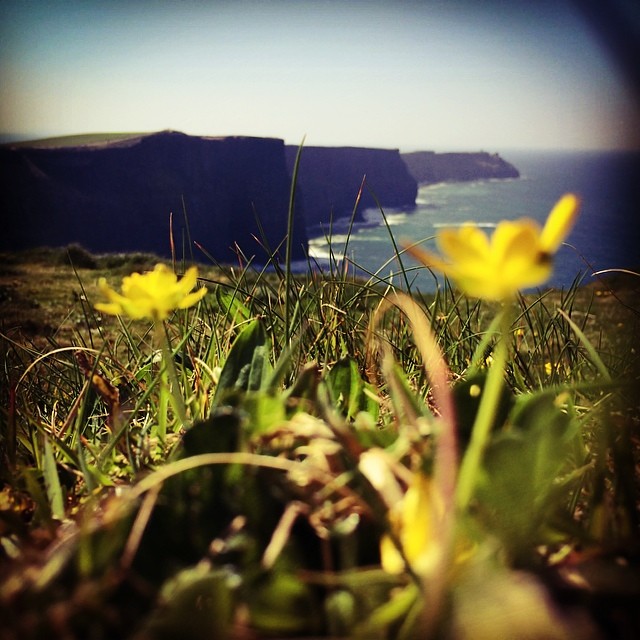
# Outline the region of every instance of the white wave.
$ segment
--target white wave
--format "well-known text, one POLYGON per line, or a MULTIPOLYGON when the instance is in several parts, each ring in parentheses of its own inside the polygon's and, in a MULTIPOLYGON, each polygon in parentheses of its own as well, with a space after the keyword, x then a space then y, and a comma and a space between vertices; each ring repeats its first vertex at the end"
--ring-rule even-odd
POLYGON ((419 186, 419 191, 431 191, 429 192, 441 190, 451 186, 453 184, 449 182, 438 182, 438 183, 423 185, 419 186))
POLYGON ((327 260, 325 261, 335 260, 340 261, 344 259, 344 251, 339 251, 334 247, 326 244, 324 245, 310 245, 308 251, 310 257, 315 260, 327 260))
POLYGON ((341 244, 347 241, 348 235, 337 234, 329 237, 323 236, 325 235, 312 238, 309 238, 309 246, 317 247, 322 246, 327 246, 329 243, 333 245, 337 244, 341 244))
POLYGON ((408 218, 408 214, 404 213, 395 214, 387 215, 387 222, 389 226, 393 226, 403 224, 408 218))
POLYGON ((408 219, 408 214, 403 211, 385 211, 384 218, 381 212, 375 208, 371 208, 369 209, 365 209, 362 213, 362 217, 365 223, 370 226, 373 223, 380 225, 384 224, 384 219, 385 217, 388 225, 392 226, 401 224, 408 219))
POLYGON ((446 201, 442 199, 440 201, 436 201, 434 198, 423 196, 417 196, 415 202, 417 206, 436 207, 442 206, 446 201))
POLYGON ((496 222, 483 222, 467 221, 465 222, 435 222, 431 224, 435 228, 458 228, 464 226, 468 224, 472 224, 475 226, 483 228, 496 228, 496 222))

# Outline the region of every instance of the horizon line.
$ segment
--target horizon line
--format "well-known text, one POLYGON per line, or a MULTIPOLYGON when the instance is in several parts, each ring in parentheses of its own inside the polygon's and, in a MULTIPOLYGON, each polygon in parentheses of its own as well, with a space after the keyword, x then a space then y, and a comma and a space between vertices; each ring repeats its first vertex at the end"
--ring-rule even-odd
MULTIPOLYGON (((479 153, 483 152, 492 153, 517 152, 574 152, 579 153, 632 152, 640 152, 640 146, 563 146, 551 147, 529 146, 525 144, 519 144, 507 146, 493 145, 483 145, 479 147, 462 146, 458 143, 447 146, 440 144, 426 146, 413 144, 391 146, 371 144, 321 144, 316 143, 305 146, 313 147, 325 147, 329 148, 344 147, 384 149, 395 149, 402 153, 408 153, 420 151, 432 151, 438 153, 454 152, 479 153)), ((233 133, 212 135, 208 134, 193 134, 178 130, 171 128, 146 131, 91 131, 71 133, 51 134, 25 134, 6 132, 0 132, 0 145, 35 143, 60 139, 89 136, 115 136, 130 137, 147 136, 165 132, 181 133, 190 137, 213 138, 248 138, 281 140, 287 145, 300 146, 298 142, 289 142, 285 136, 262 135, 233 133)))

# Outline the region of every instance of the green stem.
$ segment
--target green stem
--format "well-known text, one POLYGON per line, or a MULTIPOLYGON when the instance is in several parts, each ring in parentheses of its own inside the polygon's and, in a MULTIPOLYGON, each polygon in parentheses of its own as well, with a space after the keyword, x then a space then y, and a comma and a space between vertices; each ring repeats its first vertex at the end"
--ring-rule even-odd
POLYGON ((166 371, 164 339, 164 333, 161 329, 160 321, 156 321, 154 335, 154 343, 152 351, 152 358, 155 353, 155 348, 160 347, 162 351, 162 359, 160 365, 160 370, 158 374, 160 379, 157 415, 157 436, 161 444, 165 444, 168 420, 168 399, 169 395, 168 382, 166 371))
POLYGON ((160 386, 157 419, 157 435, 161 443, 165 442, 167 433, 169 404, 171 405, 182 425, 186 425, 188 420, 185 403, 180 393, 179 381, 173 357, 170 338, 164 321, 157 321, 155 329, 155 342, 160 346, 162 356, 161 369, 159 373, 160 379, 160 386))
POLYGON ((168 399, 169 393, 168 386, 168 382, 166 374, 166 370, 163 363, 161 366, 159 396, 157 418, 157 435, 161 444, 164 444, 166 438, 168 419, 168 399))
POLYGON ((291 303, 290 298, 292 278, 291 264, 292 258, 293 236, 295 212, 295 203, 298 174, 302 151, 304 143, 304 137, 298 149, 295 160, 292 174, 287 225, 287 237, 285 261, 285 303, 284 342, 285 348, 290 346, 290 307, 291 303))
POLYGON ((162 325, 164 330, 163 353, 163 369, 168 375, 168 382, 170 382, 169 391, 169 400, 182 425, 186 427, 188 424, 188 419, 186 407, 182 394, 180 392, 180 386, 172 350, 170 338, 166 325, 163 321, 162 325))
POLYGON ((493 354, 493 361, 488 373, 482 397, 472 430, 471 440, 461 464, 458 484, 456 492, 456 504, 459 511, 464 511, 468 506, 473 496, 477 484, 484 453, 489 441, 491 430, 495 420, 500 399, 508 353, 508 341, 510 321, 510 317, 504 305, 499 312, 499 332, 496 345, 493 354))

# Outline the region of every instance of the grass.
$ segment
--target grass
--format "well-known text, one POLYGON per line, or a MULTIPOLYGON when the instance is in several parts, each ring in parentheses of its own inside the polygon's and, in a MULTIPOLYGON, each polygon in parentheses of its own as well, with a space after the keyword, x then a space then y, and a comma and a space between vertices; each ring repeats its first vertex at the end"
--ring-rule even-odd
POLYGON ((8 144, 15 147, 28 146, 26 147, 36 146, 40 148, 53 148, 77 146, 101 144, 135 138, 145 135, 144 133, 115 133, 102 133, 80 134, 65 136, 61 136, 21 142, 13 142, 8 144))
POLYGON ((635 602, 640 594, 638 555, 638 331, 637 282, 633 276, 523 296, 507 310, 505 383, 488 406, 488 440, 475 470, 464 461, 496 352, 496 306, 465 298, 446 285, 434 294, 408 297, 379 281, 352 277, 334 260, 325 272, 293 277, 287 268, 258 269, 246 258, 236 268, 200 265, 200 275, 210 292, 196 308, 179 311, 161 328, 95 313, 99 276, 116 286, 124 274, 153 267, 155 256, 93 256, 74 246, 70 250, 1 255, 0 290, 2 374, 0 532, 0 612, 5 623, 0 638, 244 638, 305 636, 375 638, 454 637, 632 637, 640 628, 635 602), (381 551, 387 539, 399 549, 401 571, 393 573, 381 551), (412 486, 431 514, 411 513, 403 497, 412 486), (414 529, 427 555, 412 556, 414 529), (170 361, 160 352, 169 343, 170 361))

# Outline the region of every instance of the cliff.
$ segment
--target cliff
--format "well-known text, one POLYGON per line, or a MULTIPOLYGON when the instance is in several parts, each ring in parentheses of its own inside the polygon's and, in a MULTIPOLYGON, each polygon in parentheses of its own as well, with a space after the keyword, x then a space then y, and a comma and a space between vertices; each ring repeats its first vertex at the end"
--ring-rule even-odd
POLYGON ((467 181, 483 179, 494 179, 519 178, 519 172, 514 166, 504 160, 497 154, 490 154, 486 152, 468 153, 436 153, 429 150, 409 153, 403 153, 402 158, 411 174, 419 184, 432 184, 440 182, 459 181, 467 181))
MULTIPOLYGON (((308 227, 329 223, 333 219, 351 216, 362 181, 366 175, 366 181, 358 211, 371 207, 377 207, 376 197, 381 206, 392 208, 408 208, 414 206, 417 193, 417 181, 410 175, 397 150, 351 147, 302 147, 297 184, 308 227)), ((286 156, 290 172, 292 172, 298 150, 297 146, 286 146, 286 156)))
MULTIPOLYGON (((99 141, 90 136, 78 136, 65 146, 56 140, 0 146, 0 207, 4 222, 0 235, 0 250, 24 249, 37 246, 62 246, 77 242, 93 252, 147 251, 169 256, 170 248, 169 215, 173 213, 173 231, 178 254, 190 254, 189 240, 199 242, 218 262, 234 262, 237 248, 248 257, 255 255, 259 263, 280 246, 280 257, 284 258, 291 174, 298 149, 278 139, 239 137, 208 138, 167 131, 146 135, 116 136, 99 141)), ((518 177, 518 170, 498 156, 485 153, 445 153, 423 152, 400 154, 398 150, 351 147, 303 147, 299 169, 293 245, 294 259, 305 259, 308 229, 351 215, 362 180, 367 177, 356 219, 363 220, 360 212, 369 207, 406 208, 414 207, 418 183, 518 177)))
MULTIPOLYGON (((282 259, 284 254, 290 182, 283 140, 243 137, 203 138, 168 131, 93 144, 66 146, 11 145, 0 148, 0 205, 5 222, 0 237, 0 249, 21 249, 44 245, 61 246, 76 242, 95 252, 151 251, 166 256, 170 253, 169 218, 173 211, 174 236, 178 253, 189 255, 186 214, 190 239, 199 243, 220 262, 234 261, 236 244, 247 256, 256 255, 258 260, 266 256, 257 239, 262 240, 258 216, 269 247, 274 250, 281 245, 282 259)), ((294 259, 306 256, 307 237, 303 222, 294 227, 294 259)))

